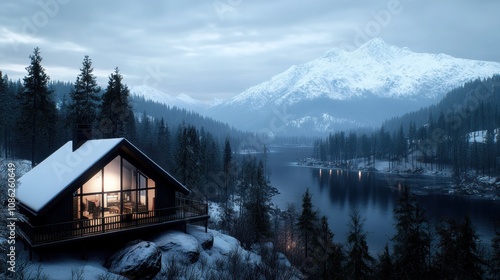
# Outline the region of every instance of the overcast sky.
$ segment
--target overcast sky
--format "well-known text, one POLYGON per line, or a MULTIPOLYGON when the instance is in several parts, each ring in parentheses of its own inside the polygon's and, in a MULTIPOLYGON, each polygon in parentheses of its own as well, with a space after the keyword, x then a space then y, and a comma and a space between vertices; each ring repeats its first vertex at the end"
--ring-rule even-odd
POLYGON ((492 0, 473 1, 457 0, 380 0, 375 1, 331 0, 304 1, 294 0, 225 0, 133 1, 18 0, 0 2, 0 70, 15 79, 25 77, 30 55, 36 46, 40 47, 44 66, 52 80, 76 81, 84 55, 89 55, 92 60, 99 83, 104 88, 115 66, 120 68, 128 87, 145 84, 172 95, 184 93, 198 99, 228 98, 264 81, 296 64, 300 64, 319 57, 332 48, 354 49, 371 38, 378 37, 393 45, 407 47, 416 52, 445 53, 456 57, 500 62, 500 1, 492 0))

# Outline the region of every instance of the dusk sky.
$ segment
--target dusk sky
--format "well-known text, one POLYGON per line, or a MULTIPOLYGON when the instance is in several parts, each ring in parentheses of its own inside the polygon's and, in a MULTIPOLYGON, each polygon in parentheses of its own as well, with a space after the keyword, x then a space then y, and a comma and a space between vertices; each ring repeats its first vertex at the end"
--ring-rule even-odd
POLYGON ((417 52, 443 53, 462 58, 500 62, 500 16, 500 1, 492 0, 476 1, 454 0, 430 1, 393 0, 369 1, 327 0, 309 1, 253 1, 247 0, 181 1, 98 1, 53 0, 24 1, 1 1, 0 6, 0 70, 14 80, 26 75, 25 67, 29 65, 29 56, 36 46, 40 47, 44 66, 52 80, 75 81, 84 56, 90 55, 101 87, 106 88, 108 76, 118 66, 124 76, 124 82, 130 87, 145 84, 171 95, 187 94, 197 99, 229 98, 252 86, 264 81, 296 64, 300 64, 320 57, 331 48, 355 49, 373 37, 379 37, 388 43, 417 52))

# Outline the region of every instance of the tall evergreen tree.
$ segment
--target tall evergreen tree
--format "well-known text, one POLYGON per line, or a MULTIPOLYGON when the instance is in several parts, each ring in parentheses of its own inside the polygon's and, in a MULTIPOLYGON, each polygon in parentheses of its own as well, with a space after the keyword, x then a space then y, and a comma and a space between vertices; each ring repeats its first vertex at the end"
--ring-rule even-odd
POLYGON ((312 197, 310 193, 308 187, 303 195, 302 202, 302 211, 298 219, 297 224, 301 238, 303 239, 304 253, 306 260, 310 254, 311 247, 311 243, 316 230, 318 220, 318 216, 317 212, 313 210, 312 197))
POLYGON ((108 85, 102 97, 102 102, 99 120, 99 128, 102 133, 104 138, 122 137, 126 137, 130 140, 134 141, 135 131, 135 120, 129 100, 129 89, 123 82, 123 78, 117 67, 115 70, 109 77, 108 85))
POLYGON ((313 242, 314 248, 313 252, 310 258, 312 265, 307 271, 309 278, 330 279, 342 279, 342 265, 344 257, 342 245, 333 243, 334 234, 330 230, 326 216, 322 216, 316 237, 313 242))
POLYGON ((3 110, 0 110, 0 143, 3 145, 0 145, 1 150, 0 151, 0 158, 4 151, 4 157, 7 157, 8 135, 8 129, 7 131, 8 123, 8 117, 11 112, 6 108, 12 107, 8 105, 13 101, 9 100, 7 82, 8 84, 7 75, 4 79, 0 70, 0 108, 3 108, 3 110))
POLYGON ((375 275, 375 279, 382 279, 389 280, 396 279, 395 276, 393 261, 389 251, 389 246, 387 243, 384 248, 384 251, 379 255, 375 275))
POLYGON ((57 111, 54 100, 52 98, 52 92, 48 87, 49 76, 45 72, 45 70, 41 64, 42 60, 40 50, 37 46, 30 57, 31 63, 26 69, 29 74, 23 78, 24 91, 19 95, 20 103, 20 115, 18 121, 18 127, 22 137, 21 141, 30 143, 31 156, 32 166, 34 166, 52 151, 52 145, 55 133, 55 126, 57 119, 57 111))
POLYGON ((270 214, 271 210, 271 200, 273 196, 277 194, 277 190, 269 184, 265 177, 264 172, 263 162, 259 161, 255 170, 255 174, 253 176, 255 177, 254 184, 251 185, 249 190, 247 203, 244 206, 246 211, 245 212, 247 218, 245 220, 252 225, 252 229, 254 233, 253 242, 260 242, 272 235, 271 228, 270 214))
POLYGON ((92 61, 87 54, 82 62, 82 66, 80 69, 80 73, 77 77, 70 94, 70 102, 68 107, 67 120, 69 126, 74 127, 78 124, 83 124, 94 125, 97 120, 97 115, 99 106, 101 89, 97 83, 96 77, 93 73, 92 61))
POLYGON ((366 233, 363 228, 364 221, 357 210, 353 210, 350 215, 350 219, 349 230, 347 240, 347 247, 346 262, 344 270, 346 279, 372 279, 373 275, 373 265, 374 259, 370 256, 366 239, 366 233))
POLYGON ((394 262, 396 269, 396 276, 400 279, 425 279, 429 270, 430 250, 431 239, 428 227, 428 223, 422 211, 416 202, 415 197, 410 192, 408 187, 404 186, 401 193, 398 206, 394 210, 394 214, 396 222, 396 234, 392 239, 394 246, 394 262))
POLYGON ((199 178, 198 176, 199 172, 199 142, 198 133, 195 127, 191 125, 183 125, 178 127, 177 136, 177 149, 175 155, 175 160, 177 165, 174 172, 184 185, 194 189, 198 187, 197 183, 199 178))
POLYGON ((451 219, 441 223, 437 228, 437 232, 439 236, 438 250, 434 262, 437 272, 436 276, 442 279, 482 279, 482 269, 483 261, 480 255, 478 246, 479 240, 474 228, 472 227, 470 219, 467 216, 462 224, 455 220, 451 219))
POLYGON ((232 154, 231 146, 230 143, 229 138, 228 136, 225 140, 224 152, 223 156, 223 160, 224 182, 225 202, 225 206, 226 210, 228 208, 229 194, 228 190, 230 182, 232 154))
POLYGON ((137 143, 143 152, 144 152, 151 157, 154 153, 153 130, 153 125, 149 115, 147 115, 146 111, 144 111, 142 115, 140 120, 140 124, 138 128, 139 133, 141 137, 137 139, 137 143))
POLYGON ((158 154, 158 164, 166 170, 170 170, 171 153, 170 138, 170 134, 168 126, 165 123, 162 117, 159 123, 158 122, 157 145, 156 143, 158 154))
POLYGON ((492 252, 490 261, 489 266, 489 270, 490 274, 493 278, 494 279, 500 279, 500 229, 495 228, 495 235, 492 240, 492 252))
POLYGON ((230 230, 232 222, 233 216, 233 209, 229 205, 229 189, 232 182, 232 152, 229 138, 228 136, 225 140, 223 155, 223 161, 224 183, 224 203, 223 223, 222 227, 226 229, 226 230, 230 230))

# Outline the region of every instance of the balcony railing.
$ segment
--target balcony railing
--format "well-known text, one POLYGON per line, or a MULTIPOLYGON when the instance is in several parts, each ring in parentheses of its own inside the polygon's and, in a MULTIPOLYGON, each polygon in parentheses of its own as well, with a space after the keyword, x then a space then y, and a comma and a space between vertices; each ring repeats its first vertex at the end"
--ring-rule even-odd
POLYGON ((208 207, 207 203, 188 200, 182 200, 181 205, 174 207, 141 212, 117 215, 92 219, 81 219, 67 222, 38 226, 34 226, 27 222, 19 223, 20 232, 27 241, 33 246, 80 238, 90 237, 95 235, 108 233, 165 223, 172 223, 176 221, 186 221, 195 220, 198 218, 208 218, 208 207))

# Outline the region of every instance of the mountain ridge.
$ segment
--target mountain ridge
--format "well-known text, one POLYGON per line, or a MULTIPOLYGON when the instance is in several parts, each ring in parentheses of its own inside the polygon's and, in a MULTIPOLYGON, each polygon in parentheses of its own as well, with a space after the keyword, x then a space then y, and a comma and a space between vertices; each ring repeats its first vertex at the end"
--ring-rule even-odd
POLYGON ((401 48, 388 44, 376 37, 353 51, 347 51, 335 48, 327 51, 321 57, 299 65, 295 65, 263 82, 247 89, 238 95, 210 109, 208 113, 211 117, 224 121, 243 129, 259 131, 267 126, 277 108, 286 108, 295 115, 283 123, 289 131, 297 130, 307 131, 306 126, 310 126, 310 131, 323 132, 337 128, 340 120, 345 120, 343 124, 357 124, 358 127, 380 125, 383 120, 406 112, 401 109, 414 110, 437 101, 452 89, 474 79, 488 77, 500 72, 500 63, 457 58, 444 54, 416 53, 405 47, 401 48), (356 115, 340 114, 344 108, 338 109, 340 103, 352 107, 356 115), (321 111, 314 110, 314 100, 321 100, 321 111), (369 103, 379 106, 383 105, 387 108, 370 108, 369 103), (311 108, 309 112, 302 110, 302 103, 311 108), (356 103, 368 110, 364 111, 357 110, 356 103), (324 103, 330 103, 331 110, 324 103), (324 118, 325 114, 330 117, 324 118), (299 121, 306 119, 310 121, 299 121))

